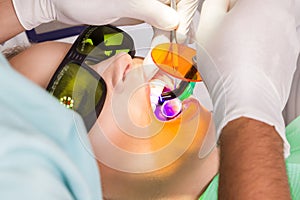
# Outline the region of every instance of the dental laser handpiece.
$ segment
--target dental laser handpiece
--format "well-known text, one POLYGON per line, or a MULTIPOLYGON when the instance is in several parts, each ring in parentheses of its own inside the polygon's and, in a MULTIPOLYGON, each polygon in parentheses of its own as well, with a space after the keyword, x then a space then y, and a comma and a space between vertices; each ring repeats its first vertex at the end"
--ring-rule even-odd
MULTIPOLYGON (((171 91, 166 92, 162 92, 162 93, 159 99, 159 104, 163 104, 166 101, 171 100, 175 98, 179 98, 182 101, 190 96, 193 92, 195 86, 195 82, 184 81, 182 80, 179 84, 177 88, 171 91)), ((197 72, 196 63, 194 63, 190 70, 189 70, 185 76, 185 78, 189 79, 193 79, 193 78, 197 72)))
MULTIPOLYGON (((193 92, 195 86, 195 82, 186 81, 182 80, 178 85, 176 78, 174 84, 176 87, 174 90, 166 92, 162 92, 158 102, 161 106, 165 101, 168 101, 177 98, 181 100, 182 101, 190 96, 193 92)), ((189 79, 193 79, 193 78, 197 72, 197 70, 194 62, 193 65, 190 70, 189 70, 185 76, 185 78, 189 79)), ((170 43, 177 43, 175 30, 170 31, 170 43)), ((176 1, 177 0, 171 0, 170 3, 170 7, 174 9, 175 10, 177 10, 176 1)), ((174 56, 172 52, 172 62, 178 62, 178 58, 179 54, 174 56)), ((171 45, 171 47, 170 52, 174 51, 177 52, 172 48, 177 48, 176 45, 171 45)), ((173 70, 177 70, 173 65, 173 70)), ((176 49, 178 54, 179 53, 177 49, 176 49)))
MULTIPOLYGON (((170 33, 170 42, 173 43, 171 42, 177 43, 175 30, 172 30, 170 33)), ((170 7, 174 9, 175 10, 177 10, 176 1, 177 0, 171 0, 170 3, 170 7)))

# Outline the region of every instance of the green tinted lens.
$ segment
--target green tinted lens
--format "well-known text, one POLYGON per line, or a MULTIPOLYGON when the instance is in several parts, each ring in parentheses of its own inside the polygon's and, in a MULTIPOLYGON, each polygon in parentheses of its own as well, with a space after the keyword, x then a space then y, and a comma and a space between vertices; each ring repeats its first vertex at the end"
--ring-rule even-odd
POLYGON ((102 108, 106 93, 106 87, 104 81, 98 81, 102 78, 94 74, 86 68, 82 67, 75 63, 69 63, 60 71, 52 85, 49 89, 52 94, 65 106, 78 112, 83 118, 85 122, 90 115, 98 116, 102 108))
POLYGON ((110 26, 92 26, 87 29, 85 34, 82 39, 76 50, 82 54, 87 55, 98 58, 99 60, 103 60, 116 54, 120 52, 130 52, 133 48, 133 42, 131 38, 125 33, 121 30, 110 26))

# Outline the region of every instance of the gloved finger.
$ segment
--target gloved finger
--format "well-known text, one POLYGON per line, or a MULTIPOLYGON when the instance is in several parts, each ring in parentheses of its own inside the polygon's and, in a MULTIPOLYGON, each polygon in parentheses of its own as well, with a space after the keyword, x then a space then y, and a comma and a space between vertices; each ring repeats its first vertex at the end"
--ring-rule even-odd
POLYGON ((115 21, 112 23, 111 24, 115 26, 131 25, 134 25, 143 23, 143 21, 141 20, 130 18, 122 18, 118 19, 117 21, 115 21))
MULTIPOLYGON (((169 31, 174 29, 178 27, 179 21, 179 16, 177 12, 173 9, 157 0, 136 0, 131 2, 130 8, 126 12, 127 17, 132 18, 138 19, 144 21, 149 24, 150 24, 155 27, 160 29, 169 31)), ((121 0, 125 3, 126 1, 121 0)))
POLYGON ((238 0, 230 0, 229 9, 229 10, 233 8, 238 0))
POLYGON ((178 43, 183 43, 185 42, 189 32, 192 23, 193 17, 198 7, 198 0, 181 0, 177 5, 177 11, 180 17, 180 20, 179 25, 176 31, 176 38, 178 43))
POLYGON ((228 11, 230 4, 230 0, 207 0, 203 3, 201 12, 198 26, 196 34, 196 38, 198 43, 202 45, 204 45, 210 37, 214 34, 215 30, 221 22, 224 17, 228 11))

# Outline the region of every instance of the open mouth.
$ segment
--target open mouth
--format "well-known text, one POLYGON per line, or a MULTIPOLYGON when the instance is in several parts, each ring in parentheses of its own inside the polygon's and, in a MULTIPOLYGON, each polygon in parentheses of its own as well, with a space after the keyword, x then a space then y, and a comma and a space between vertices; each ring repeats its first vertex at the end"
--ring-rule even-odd
POLYGON ((150 81, 150 100, 152 109, 157 119, 163 121, 168 121, 176 117, 181 113, 182 107, 182 102, 177 98, 167 101, 166 101, 162 104, 159 103, 160 98, 162 93, 164 92, 168 92, 174 89, 175 84, 174 86, 173 80, 167 76, 160 76, 156 77, 150 81))

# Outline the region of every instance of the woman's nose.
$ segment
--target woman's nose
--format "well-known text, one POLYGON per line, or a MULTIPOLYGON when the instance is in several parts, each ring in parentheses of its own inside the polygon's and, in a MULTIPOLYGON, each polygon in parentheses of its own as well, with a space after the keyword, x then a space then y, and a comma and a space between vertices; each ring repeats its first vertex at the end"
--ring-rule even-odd
POLYGON ((103 77, 107 84, 111 84, 114 87, 118 82, 122 80, 127 71, 133 66, 133 62, 131 57, 129 54, 125 53, 120 53, 94 66, 95 70, 103 77))

